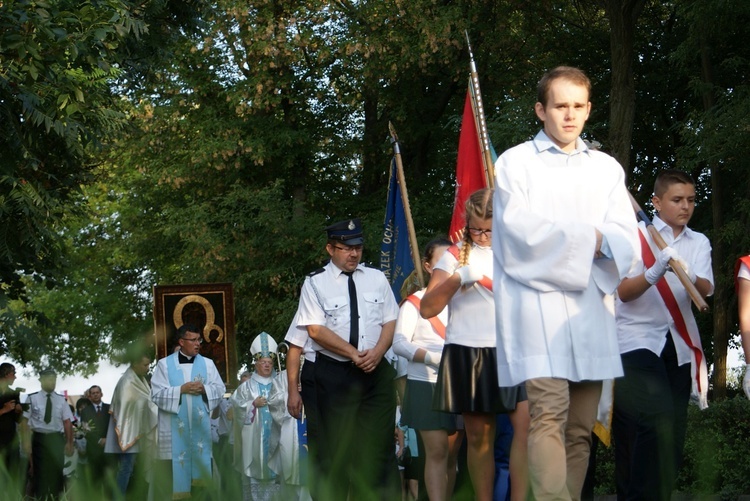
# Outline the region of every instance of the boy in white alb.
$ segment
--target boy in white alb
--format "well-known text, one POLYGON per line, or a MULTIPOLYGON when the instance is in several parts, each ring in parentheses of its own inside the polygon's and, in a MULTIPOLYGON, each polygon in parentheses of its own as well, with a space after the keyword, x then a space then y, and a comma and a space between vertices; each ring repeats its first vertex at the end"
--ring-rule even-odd
POLYGON ((497 323, 498 378, 516 384, 526 381, 531 421, 529 432, 529 466, 535 499, 579 499, 588 464, 591 437, 603 380, 622 375, 613 310, 613 292, 634 264, 638 246, 636 224, 624 182, 623 168, 610 156, 588 148, 579 136, 591 110, 589 78, 577 68, 558 67, 545 74, 539 83, 535 113, 545 126, 534 139, 504 152, 496 163, 495 212, 493 223, 494 276, 497 323))

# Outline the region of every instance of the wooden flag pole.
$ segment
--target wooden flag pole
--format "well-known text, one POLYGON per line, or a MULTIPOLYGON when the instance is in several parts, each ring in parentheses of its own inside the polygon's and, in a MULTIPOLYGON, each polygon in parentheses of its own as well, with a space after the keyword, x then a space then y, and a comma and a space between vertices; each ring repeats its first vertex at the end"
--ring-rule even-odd
POLYGON ((484 113, 482 97, 479 84, 478 76, 467 30, 465 30, 465 34, 470 58, 470 78, 471 98, 472 108, 476 124, 485 173, 486 186, 490 188, 494 188, 494 169, 487 127, 484 113))
POLYGON ((401 155, 396 131, 389 120, 389 130, 395 158, 397 171, 397 179, 400 186, 402 201, 404 208, 412 257, 420 289, 425 287, 425 283, 417 240, 409 203, 401 155))

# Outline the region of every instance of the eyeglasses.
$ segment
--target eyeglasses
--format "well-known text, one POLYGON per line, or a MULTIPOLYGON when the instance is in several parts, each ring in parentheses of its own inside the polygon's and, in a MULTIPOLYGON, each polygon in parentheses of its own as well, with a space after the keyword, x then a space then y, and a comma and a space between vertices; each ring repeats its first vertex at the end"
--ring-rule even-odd
POLYGON ((182 338, 184 341, 189 342, 201 344, 203 343, 203 341, 202 337, 198 337, 194 338, 182 338))
POLYGON ((492 233, 492 230, 490 229, 485 230, 476 228, 468 228, 470 234, 474 236, 486 235, 486 236, 490 237, 492 233))
POLYGON ((362 251, 364 246, 360 245, 350 246, 340 246, 332 245, 335 249, 343 251, 345 253, 349 253, 353 252, 358 253, 362 251))

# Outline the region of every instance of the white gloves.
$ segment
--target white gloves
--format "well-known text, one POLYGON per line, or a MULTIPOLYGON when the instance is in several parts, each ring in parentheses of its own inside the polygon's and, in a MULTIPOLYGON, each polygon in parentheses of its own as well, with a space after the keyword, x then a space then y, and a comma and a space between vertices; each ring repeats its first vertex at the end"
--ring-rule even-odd
POLYGON ((653 285, 667 273, 669 260, 679 258, 678 254, 672 247, 666 247, 660 251, 653 266, 646 270, 644 277, 649 284, 653 285))
POLYGON ((459 276, 461 281, 461 285, 471 285, 478 281, 482 279, 483 275, 479 269, 470 265, 466 265, 457 269, 455 273, 459 276))
POLYGON ((442 352, 426 351, 424 358, 424 363, 431 366, 438 367, 440 363, 442 356, 442 352))
POLYGON ((750 399, 750 364, 746 364, 746 370, 743 381, 743 388, 744 392, 748 399, 750 399))
POLYGON ((696 274, 691 270, 688 264, 681 256, 677 255, 674 259, 679 263, 692 283, 696 282, 697 278, 696 274))

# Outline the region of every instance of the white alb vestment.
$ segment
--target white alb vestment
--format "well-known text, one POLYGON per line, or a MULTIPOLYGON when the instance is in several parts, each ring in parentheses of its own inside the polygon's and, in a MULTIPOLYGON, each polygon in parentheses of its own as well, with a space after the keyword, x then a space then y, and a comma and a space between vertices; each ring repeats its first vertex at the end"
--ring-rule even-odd
POLYGON ((601 152, 590 150, 578 137, 575 152, 566 154, 541 131, 534 139, 506 151, 497 161, 493 220, 494 288, 496 306, 498 374, 501 381, 518 384, 532 378, 547 377, 562 378, 572 381, 609 379, 623 375, 616 335, 613 292, 635 263, 640 249, 634 213, 625 187, 623 170, 613 158, 601 152), (595 229, 602 233, 605 243, 602 249, 609 257, 594 259, 596 243, 595 229))
POLYGON ((287 408, 288 386, 288 379, 285 369, 280 375, 273 380, 273 392, 283 397, 280 405, 271 406, 270 410, 275 424, 279 426, 280 431, 279 444, 279 463, 282 482, 289 485, 300 485, 304 483, 301 475, 300 450, 300 427, 297 419, 290 415, 287 408))
POLYGON ((264 377, 254 372, 251 377, 237 388, 229 399, 234 408, 234 418, 236 423, 241 424, 241 433, 235 437, 235 448, 241 448, 241 464, 234 465, 246 476, 256 480, 272 480, 276 479, 280 471, 278 452, 280 429, 280 424, 273 420, 271 409, 275 407, 286 407, 285 400, 286 394, 281 392, 272 382, 279 377, 264 377), (265 397, 267 405, 255 408, 254 401, 260 396, 265 397))
MULTIPOLYGON (((159 359, 151 380, 152 401, 158 406, 157 459, 172 460, 172 431, 171 416, 179 412, 182 401, 180 391, 180 386, 171 386, 169 381, 167 365, 167 357, 159 359)), ((226 389, 215 365, 212 360, 204 357, 208 381, 204 382, 206 398, 202 403, 206 411, 209 415, 218 405, 226 389)), ((191 381, 190 375, 192 368, 192 364, 180 364, 186 383, 191 381)), ((205 439, 210 445, 210 435, 205 439)))

